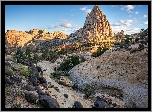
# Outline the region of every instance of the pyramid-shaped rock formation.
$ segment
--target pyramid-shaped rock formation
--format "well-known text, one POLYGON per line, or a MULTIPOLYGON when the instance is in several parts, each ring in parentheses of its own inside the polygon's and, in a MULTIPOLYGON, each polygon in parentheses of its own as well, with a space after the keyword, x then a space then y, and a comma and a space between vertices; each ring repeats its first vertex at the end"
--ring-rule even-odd
POLYGON ((104 40, 109 38, 109 39, 114 36, 114 32, 113 34, 112 29, 110 25, 110 24, 106 18, 105 14, 102 12, 98 6, 99 5, 95 5, 91 12, 89 13, 88 14, 85 21, 83 28, 81 28, 74 33, 70 34, 68 38, 70 39, 82 37, 83 38, 97 38, 102 39, 104 40))

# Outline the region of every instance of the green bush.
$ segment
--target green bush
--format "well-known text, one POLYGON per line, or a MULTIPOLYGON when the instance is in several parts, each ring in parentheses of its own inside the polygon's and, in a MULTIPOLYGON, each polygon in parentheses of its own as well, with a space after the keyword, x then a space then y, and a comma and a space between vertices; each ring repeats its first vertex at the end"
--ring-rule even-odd
POLYGON ((106 47, 98 47, 97 52, 96 52, 92 54, 93 57, 97 57, 103 54, 107 49, 106 47))
POLYGON ((85 94, 87 98, 92 95, 94 94, 95 90, 90 84, 86 84, 86 85, 83 91, 84 91, 84 95, 85 94))
POLYGON ((62 76, 63 76, 71 81, 73 81, 73 80, 69 74, 68 72, 62 72, 59 71, 51 73, 51 76, 50 77, 54 79, 59 80, 61 75, 62 76))
POLYGON ((29 68, 23 68, 20 70, 20 74, 27 77, 29 76, 30 72, 28 69, 29 68))
POLYGON ((60 76, 63 76, 63 73, 58 71, 51 73, 51 78, 60 79, 60 76))
POLYGON ((5 70, 5 74, 9 75, 10 76, 14 75, 14 71, 10 68, 9 68, 5 70))
POLYGON ((87 98, 92 95, 94 94, 95 90, 90 84, 86 84, 86 85, 83 91, 84 91, 84 95, 85 94, 87 98))
POLYGON ((34 53, 33 60, 38 61, 40 59, 36 53, 35 55, 34 53))
POLYGON ((67 72, 75 66, 79 64, 80 63, 79 58, 78 56, 71 56, 69 57, 63 61, 60 65, 59 69, 63 71, 67 71, 67 72))

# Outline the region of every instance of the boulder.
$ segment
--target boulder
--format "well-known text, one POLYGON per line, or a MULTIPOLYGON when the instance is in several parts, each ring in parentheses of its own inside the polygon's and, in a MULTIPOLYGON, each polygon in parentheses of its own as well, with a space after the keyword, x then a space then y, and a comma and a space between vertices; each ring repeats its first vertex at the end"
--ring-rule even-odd
POLYGON ((40 95, 39 97, 39 101, 41 105, 45 108, 60 108, 59 104, 55 99, 50 96, 46 95, 40 95))
POLYGON ((47 83, 46 79, 43 77, 39 77, 38 79, 40 82, 40 84, 45 83, 47 83))
POLYGON ((25 98, 28 102, 33 103, 37 103, 37 102, 39 98, 39 96, 37 92, 35 91, 26 91, 24 92, 25 94, 25 98))
POLYGON ((63 76, 61 76, 59 81, 59 85, 60 84, 71 87, 72 85, 72 81, 71 81, 65 77, 63 76))
POLYGON ((34 85, 32 86, 38 86, 38 84, 37 79, 31 78, 29 78, 29 82, 32 84, 34 85))
POLYGON ((31 91, 35 91, 35 87, 29 84, 28 83, 25 87, 26 90, 31 91))
POLYGON ((74 102, 73 108, 83 108, 83 106, 80 102, 76 101, 77 102, 74 102))

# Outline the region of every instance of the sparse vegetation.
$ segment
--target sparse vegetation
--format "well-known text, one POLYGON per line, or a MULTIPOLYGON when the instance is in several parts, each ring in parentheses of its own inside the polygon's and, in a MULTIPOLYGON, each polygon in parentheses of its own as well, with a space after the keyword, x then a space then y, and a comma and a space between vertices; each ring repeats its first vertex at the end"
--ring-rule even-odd
POLYGON ((98 47, 97 52, 96 52, 92 54, 93 57, 97 57, 103 54, 107 49, 106 47, 98 47))
POLYGON ((84 95, 85 94, 87 98, 92 95, 94 94, 95 90, 90 84, 86 84, 86 85, 83 91, 84 91, 84 95))
POLYGON ((6 69, 5 70, 5 74, 10 76, 14 75, 14 71, 10 68, 6 69))
POLYGON ((67 72, 75 66, 79 64, 80 63, 79 58, 78 56, 71 56, 69 57, 61 63, 59 69, 62 71, 67 71, 67 72))
POLYGON ((66 72, 57 71, 52 73, 51 72, 50 77, 56 80, 59 80, 61 75, 62 76, 63 76, 68 79, 72 81, 73 80, 69 74, 70 73, 66 72))
POLYGON ((30 73, 31 72, 27 69, 29 68, 23 68, 20 70, 20 74, 26 77, 28 77, 30 73))

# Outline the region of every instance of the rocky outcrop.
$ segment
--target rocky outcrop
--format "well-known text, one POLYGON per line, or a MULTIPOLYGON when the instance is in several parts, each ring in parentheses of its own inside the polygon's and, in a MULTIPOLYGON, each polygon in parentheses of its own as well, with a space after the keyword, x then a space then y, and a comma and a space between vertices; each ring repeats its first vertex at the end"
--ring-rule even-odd
POLYGON ((86 83, 89 83, 95 87, 101 88, 102 87, 113 88, 124 91, 123 92, 123 100, 126 104, 131 106, 135 103, 136 107, 143 108, 147 108, 148 106, 148 55, 146 51, 144 49, 140 51, 136 51, 136 52, 130 54, 130 51, 128 51, 124 49, 121 49, 117 51, 109 51, 111 50, 106 51, 103 55, 94 59, 90 59, 90 60, 80 64, 76 66, 70 70, 70 76, 74 79, 74 83, 77 83, 79 88, 84 88, 86 83))
POLYGON ((69 40, 71 40, 75 38, 79 39, 83 42, 85 42, 89 40, 91 41, 95 41, 102 42, 103 40, 106 41, 104 40, 112 41, 112 39, 110 39, 114 36, 114 32, 113 34, 112 29, 109 22, 108 21, 104 13, 99 9, 98 5, 95 5, 91 12, 89 13, 88 14, 85 21, 83 28, 81 28, 74 33, 70 34, 68 37, 69 40))
MULTIPOLYGON (((46 31, 48 30, 44 29, 43 31, 38 29, 33 29, 33 30, 22 32, 24 31, 8 30, 5 35, 6 40, 5 41, 6 47, 17 47, 30 46, 30 45, 32 46, 40 43, 41 42, 49 40, 47 39, 51 40, 55 38, 55 39, 57 38, 58 39, 62 39, 60 40, 67 38, 68 35, 63 33, 59 31, 57 31, 50 33, 46 31)), ((56 42, 55 40, 54 43, 56 42)))
POLYGON ((5 38, 7 42, 7 45, 8 43, 10 47, 15 47, 13 46, 18 47, 20 46, 23 47, 25 43, 26 43, 30 40, 32 40, 32 35, 29 34, 25 32, 13 30, 8 30, 5 35, 5 38))
POLYGON ((117 41, 120 42, 124 40, 125 40, 125 38, 124 31, 122 29, 121 32, 119 32, 116 34, 115 35, 117 41))

